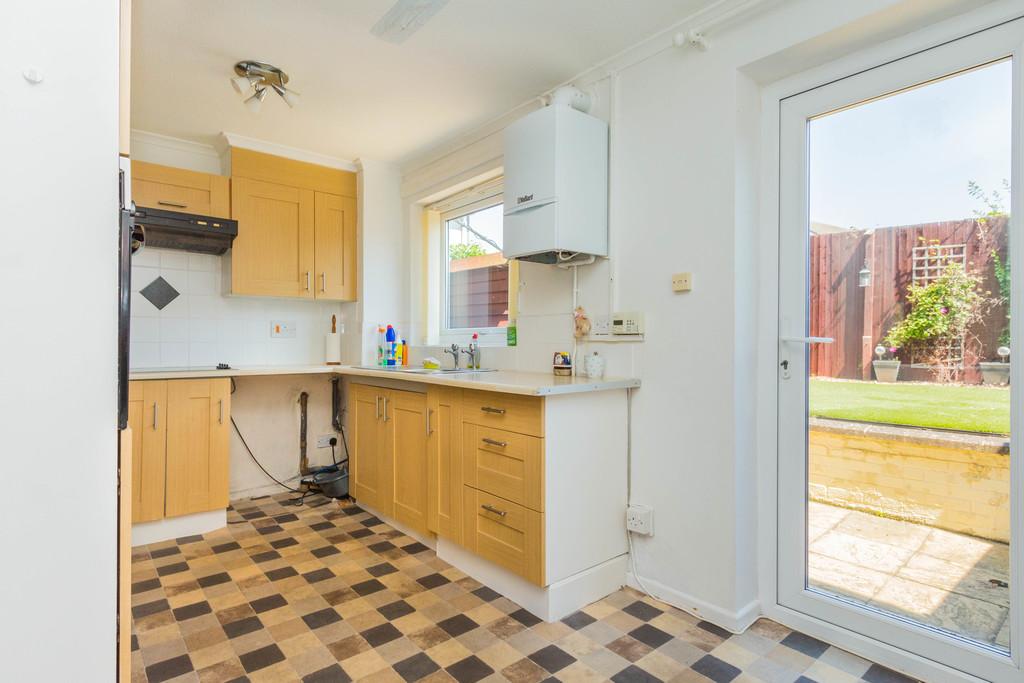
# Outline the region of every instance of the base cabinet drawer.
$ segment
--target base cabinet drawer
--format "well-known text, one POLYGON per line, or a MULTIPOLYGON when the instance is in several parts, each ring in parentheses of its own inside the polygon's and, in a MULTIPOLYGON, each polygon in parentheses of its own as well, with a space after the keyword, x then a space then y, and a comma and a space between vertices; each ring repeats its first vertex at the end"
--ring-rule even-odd
POLYGON ((464 480, 467 485, 537 511, 543 512, 543 440, 537 437, 468 423, 463 427, 464 461, 464 480))
POLYGON ((464 542, 467 549, 539 586, 545 586, 544 567, 544 533, 543 514, 499 497, 465 485, 464 492, 464 542))
POLYGON ((464 395, 464 422, 540 437, 544 436, 543 398, 482 391, 467 391, 464 395))

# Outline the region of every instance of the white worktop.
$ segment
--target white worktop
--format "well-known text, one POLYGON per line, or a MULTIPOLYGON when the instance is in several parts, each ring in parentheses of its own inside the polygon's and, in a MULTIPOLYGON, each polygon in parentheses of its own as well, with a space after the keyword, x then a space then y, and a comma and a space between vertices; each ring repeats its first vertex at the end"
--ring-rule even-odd
POLYGON ((317 365, 313 366, 266 366, 233 368, 224 370, 212 369, 145 369, 133 370, 130 374, 130 380, 183 379, 282 375, 331 374, 371 379, 384 379, 470 389, 535 396, 558 395, 640 387, 639 379, 610 377, 599 379, 579 377, 558 377, 548 373, 508 371, 497 371, 455 374, 430 374, 371 369, 351 366, 337 366, 317 365))

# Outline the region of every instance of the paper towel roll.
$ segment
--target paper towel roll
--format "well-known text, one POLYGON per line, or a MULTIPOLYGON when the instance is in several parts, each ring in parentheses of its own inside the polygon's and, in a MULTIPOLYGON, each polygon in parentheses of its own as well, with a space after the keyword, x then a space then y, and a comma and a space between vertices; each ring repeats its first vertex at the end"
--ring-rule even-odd
POLYGON ((329 365, 341 365, 341 337, 340 333, 325 333, 325 363, 329 365))

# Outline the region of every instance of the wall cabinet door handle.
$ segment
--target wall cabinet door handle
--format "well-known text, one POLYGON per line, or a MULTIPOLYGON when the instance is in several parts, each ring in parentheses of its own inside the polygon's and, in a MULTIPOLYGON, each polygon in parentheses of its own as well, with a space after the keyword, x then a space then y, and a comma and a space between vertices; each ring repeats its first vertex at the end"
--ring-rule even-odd
POLYGON ((321 292, 326 292, 326 273, 322 271, 321 276, 321 292))
POLYGON ((380 420, 381 416, 381 412, 380 408, 381 396, 377 394, 375 403, 376 409, 376 419, 380 420))
POLYGON ((425 412, 426 434, 429 438, 432 432, 431 425, 431 416, 432 410, 428 408, 425 412))
POLYGON ((223 399, 218 400, 218 423, 223 425, 223 399))
POLYGON ((153 414, 152 427, 155 432, 158 428, 158 403, 154 401, 153 406, 153 414))
POLYGON ((486 437, 481 440, 486 444, 503 448, 508 446, 507 442, 495 440, 486 437))
POLYGON ((387 396, 383 396, 383 419, 385 423, 389 420, 388 415, 388 404, 389 400, 387 396))
POLYGON ((156 204, 163 206, 167 206, 177 208, 187 208, 187 204, 168 201, 162 200, 158 200, 156 204))
POLYGON ((482 406, 481 411, 488 413, 497 414, 502 415, 506 413, 506 409, 487 406, 482 406))
POLYGON ((481 507, 484 511, 490 512, 504 518, 507 514, 507 511, 501 510, 490 505, 486 504, 482 504, 481 507))
POLYGON ((306 283, 305 287, 306 291, 310 291, 311 287, 311 273, 310 271, 306 271, 306 283))

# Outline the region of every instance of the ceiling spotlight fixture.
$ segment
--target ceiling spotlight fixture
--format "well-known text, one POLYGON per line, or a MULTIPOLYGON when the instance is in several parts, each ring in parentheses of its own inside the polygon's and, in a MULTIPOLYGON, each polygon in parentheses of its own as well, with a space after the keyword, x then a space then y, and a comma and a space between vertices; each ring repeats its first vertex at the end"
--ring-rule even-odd
POLYGON ((247 108, 255 114, 259 111, 268 91, 272 89, 284 100, 289 107, 294 107, 300 94, 286 87, 290 77, 280 69, 272 65, 252 60, 246 60, 237 63, 233 68, 237 76, 230 79, 233 87, 240 94, 252 93, 244 102, 247 108))

